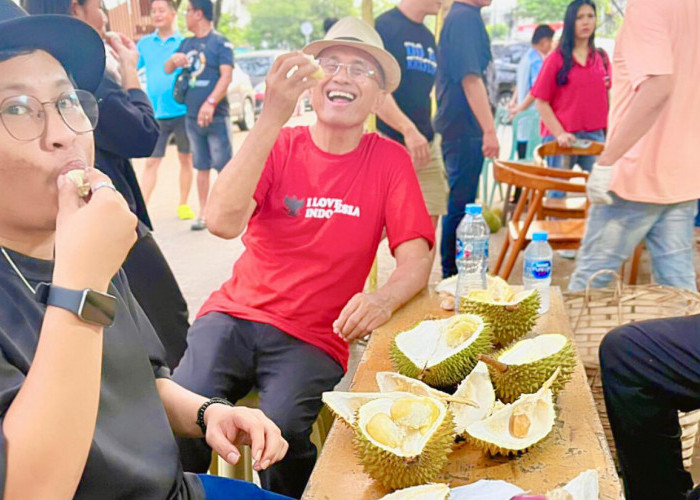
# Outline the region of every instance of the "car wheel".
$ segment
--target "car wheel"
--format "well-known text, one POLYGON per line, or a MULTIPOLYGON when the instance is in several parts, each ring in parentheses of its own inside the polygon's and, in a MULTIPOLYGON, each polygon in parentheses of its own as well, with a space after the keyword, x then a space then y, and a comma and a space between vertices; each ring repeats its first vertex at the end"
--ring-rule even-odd
POLYGON ((242 131, 246 131, 250 130, 254 126, 255 120, 255 110, 253 104, 250 99, 245 99, 243 104, 242 119, 237 123, 239 127, 242 131))

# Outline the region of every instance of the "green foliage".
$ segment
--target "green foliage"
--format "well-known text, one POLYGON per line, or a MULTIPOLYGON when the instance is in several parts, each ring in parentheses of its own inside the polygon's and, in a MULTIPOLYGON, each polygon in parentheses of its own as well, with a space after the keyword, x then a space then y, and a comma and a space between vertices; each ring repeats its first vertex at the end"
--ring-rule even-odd
POLYGON ((505 23, 498 23, 494 25, 492 24, 486 25, 486 29, 489 36, 492 40, 507 39, 509 35, 509 26, 505 23))
POLYGON ((357 15, 353 0, 253 0, 248 6, 251 19, 250 23, 246 26, 243 38, 252 46, 258 48, 273 48, 298 49, 304 46, 306 40, 300 30, 301 23, 305 21, 311 22, 314 28, 309 40, 319 39, 323 37, 323 19, 330 17, 340 18, 350 15, 357 15))
POLYGON ((518 0, 518 6, 517 11, 520 17, 533 18, 535 22, 548 22, 563 21, 566 9, 571 0, 518 0))

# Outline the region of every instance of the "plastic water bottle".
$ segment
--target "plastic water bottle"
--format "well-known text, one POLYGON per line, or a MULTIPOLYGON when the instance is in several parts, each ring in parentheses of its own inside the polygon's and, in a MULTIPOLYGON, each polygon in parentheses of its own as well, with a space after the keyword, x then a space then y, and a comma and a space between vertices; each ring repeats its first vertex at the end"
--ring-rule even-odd
POLYGON ((538 313, 542 314, 548 311, 550 304, 550 291, 552 268, 553 251, 547 240, 548 236, 547 232, 535 232, 532 236, 532 241, 527 247, 524 254, 523 281, 523 285, 526 290, 535 289, 539 291, 541 302, 538 313))
POLYGON ((486 275, 488 264, 488 247, 490 230, 482 215, 482 207, 478 204, 466 204, 465 213, 456 231, 456 265, 458 269, 458 274, 455 306, 459 313, 460 298, 466 296, 469 291, 477 289, 487 289, 486 275))

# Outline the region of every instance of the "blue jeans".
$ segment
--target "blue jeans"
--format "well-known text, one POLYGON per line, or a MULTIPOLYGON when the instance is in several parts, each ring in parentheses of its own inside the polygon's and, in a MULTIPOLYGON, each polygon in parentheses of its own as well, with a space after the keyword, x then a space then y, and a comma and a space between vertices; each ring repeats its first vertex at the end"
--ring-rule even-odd
MULTIPOLYGON (((591 171, 597 157, 588 155, 574 155, 568 157, 567 167, 564 167, 564 156, 553 156, 547 158, 547 163, 550 168, 564 168, 571 169, 574 165, 579 165, 581 169, 587 172, 591 171)), ((588 132, 583 131, 573 133, 577 138, 590 140, 598 142, 605 142, 605 134, 603 130, 597 130, 588 132)), ((565 198, 565 193, 561 191, 550 190, 547 197, 556 198, 565 198)), ((550 135, 543 138, 543 143, 548 142, 556 141, 555 137, 550 135)))
POLYGON ((211 475, 199 474, 205 493, 206 500, 227 500, 236 499, 259 500, 287 500, 292 498, 262 489, 256 485, 249 482, 211 475))
POLYGON ((231 138, 231 125, 229 116, 215 116, 211 124, 207 127, 200 127, 197 123, 196 117, 186 116, 186 130, 193 156, 193 165, 196 170, 208 170, 212 168, 220 172, 231 158, 233 154, 231 138))
MULTIPOLYGON (((569 291, 584 290, 588 279, 596 272, 605 269, 617 271, 620 267, 632 254, 639 243, 644 240, 651 257, 654 280, 659 284, 697 291, 696 276, 693 263, 694 218, 697 208, 697 201, 691 201, 668 205, 664 205, 626 201, 613 194, 614 203, 610 205, 592 205, 588 214, 586 232, 578 256, 575 270, 570 280, 569 291)), ((611 280, 609 274, 596 279, 592 286, 604 288, 611 280)))
POLYGON ((448 201, 448 213, 443 217, 442 224, 441 257, 443 277, 448 277, 457 273, 455 260, 456 246, 456 229, 464 214, 465 204, 474 202, 477 194, 479 179, 484 160, 482 149, 482 137, 465 137, 457 139, 447 140, 443 139, 442 146, 443 157, 450 190, 448 201))

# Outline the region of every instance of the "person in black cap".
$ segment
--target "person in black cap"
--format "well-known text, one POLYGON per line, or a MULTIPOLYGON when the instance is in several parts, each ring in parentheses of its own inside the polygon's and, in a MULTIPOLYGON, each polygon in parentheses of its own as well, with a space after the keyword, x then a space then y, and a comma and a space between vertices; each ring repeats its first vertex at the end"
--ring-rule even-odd
POLYGON ((29 16, 9 0, 0 0, 0 353, 0 465, 0 489, 7 498, 128 498, 132 499, 281 498, 251 484, 220 478, 187 474, 182 471, 173 434, 205 438, 228 462, 235 463, 240 455, 233 444, 250 443, 257 458, 258 471, 282 458, 288 448, 277 427, 258 410, 232 407, 225 400, 205 398, 186 390, 171 380, 163 358, 164 350, 149 322, 129 290, 121 264, 136 239, 137 220, 108 177, 94 168, 93 130, 98 120, 98 105, 91 93, 101 83, 105 58, 104 46, 96 32, 81 21, 63 16, 29 16), (71 178, 85 176, 91 190, 83 199, 71 178))
POLYGON ((125 36, 106 32, 106 18, 99 0, 27 0, 27 8, 31 14, 60 14, 73 16, 91 26, 105 42, 109 64, 95 93, 101 115, 95 131, 96 153, 95 167, 107 174, 139 220, 139 237, 123 266, 128 278, 131 290, 153 325, 166 350, 166 361, 171 370, 177 365, 186 347, 186 337, 189 326, 187 305, 172 271, 150 231, 153 227, 133 168, 129 158, 150 157, 159 135, 159 129, 149 98, 141 89, 137 74, 138 52, 133 42, 125 36))

